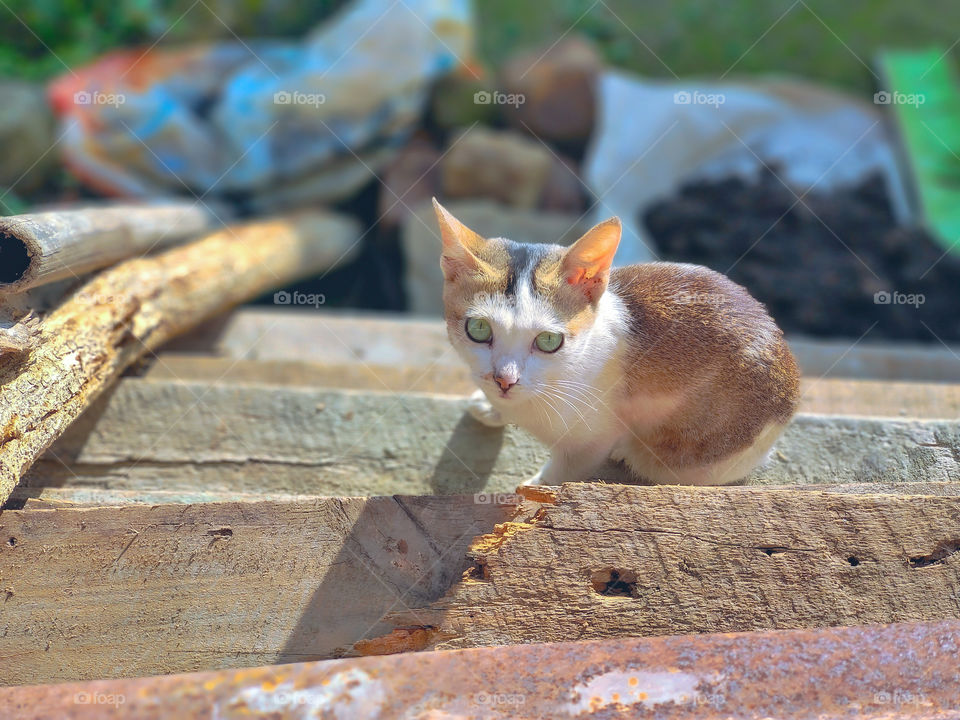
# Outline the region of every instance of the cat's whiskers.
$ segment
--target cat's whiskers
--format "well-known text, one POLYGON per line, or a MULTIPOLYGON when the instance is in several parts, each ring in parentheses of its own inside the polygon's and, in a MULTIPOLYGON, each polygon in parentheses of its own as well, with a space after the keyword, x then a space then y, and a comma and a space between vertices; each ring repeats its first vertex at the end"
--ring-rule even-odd
POLYGON ((602 394, 593 386, 589 384, 577 381, 565 380, 557 380, 556 383, 561 386, 566 388, 571 391, 587 396, 600 403, 604 403, 604 397, 607 393, 602 394))
MULTIPOLYGON (((555 405, 550 401, 551 397, 548 393, 537 390, 534 392, 538 398, 542 401, 544 405, 552 411, 563 424, 565 431, 569 432, 570 428, 563 415, 555 405)), ((543 387, 543 383, 542 383, 537 387, 543 387)), ((551 431, 552 429, 552 423, 551 425, 551 431)))
POLYGON ((582 404, 585 408, 589 408, 589 404, 584 398, 566 391, 553 382, 544 382, 539 385, 547 390, 553 399, 564 402, 567 405, 578 415, 582 423, 587 424, 586 418, 576 403, 582 404))
POLYGON ((564 403, 572 409, 577 415, 582 423, 586 424, 586 418, 576 403, 580 402, 586 405, 586 403, 582 400, 566 393, 558 388, 554 387, 552 390, 554 398, 564 403))

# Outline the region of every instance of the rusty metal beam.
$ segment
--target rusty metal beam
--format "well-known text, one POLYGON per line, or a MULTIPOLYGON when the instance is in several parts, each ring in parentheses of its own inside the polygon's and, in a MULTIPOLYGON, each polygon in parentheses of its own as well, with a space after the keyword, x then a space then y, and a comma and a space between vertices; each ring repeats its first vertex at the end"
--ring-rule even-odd
POLYGON ((571 718, 582 717, 733 718, 960 718, 960 620, 942 622, 732 634, 625 639, 417 653, 170 676, 42 686, 0 688, 0 715, 25 720, 45 718, 162 718, 227 720, 255 716, 310 718, 571 718))

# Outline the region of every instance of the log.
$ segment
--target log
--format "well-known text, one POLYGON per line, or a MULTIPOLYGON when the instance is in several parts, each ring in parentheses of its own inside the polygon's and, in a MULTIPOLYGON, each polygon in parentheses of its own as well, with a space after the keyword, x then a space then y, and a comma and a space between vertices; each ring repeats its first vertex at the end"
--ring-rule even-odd
POLYGON ((676 634, 853 625, 960 618, 960 497, 831 494, 787 489, 644 487, 569 483, 558 489, 523 488, 527 497, 514 520, 475 540, 469 552, 475 566, 431 608, 392 613, 393 633, 354 644, 363 655, 396 651, 397 632, 409 637, 418 630, 428 633, 427 649, 448 649, 495 645, 676 634))
MULTIPOLYGON (((547 458, 548 449, 519 428, 486 428, 467 414, 465 398, 425 394, 127 379, 79 420, 28 475, 27 482, 32 487, 69 484, 132 490, 196 490, 336 495, 440 494, 511 491, 534 473, 547 458)), ((751 476, 749 483, 770 485, 865 482, 960 482, 960 421, 902 420, 800 414, 777 443, 769 463, 751 476)))
MULTIPOLYGON (((168 349, 184 352, 215 354, 225 357, 267 360, 310 360, 323 363, 361 360, 371 365, 450 365, 458 367, 463 363, 450 346, 443 322, 439 320, 381 315, 359 316, 355 314, 278 312, 274 309, 244 308, 229 315, 215 320, 171 344, 168 349), (250 348, 259 338, 263 340, 255 349, 250 348)), ((811 378, 825 377, 960 383, 960 347, 945 347, 932 338, 930 344, 910 343, 875 343, 869 339, 817 340, 791 336, 789 343, 803 374, 811 378)))
POLYGON ((511 517, 515 505, 475 502, 472 497, 412 498, 332 498, 290 502, 223 503, 82 509, 6 510, 0 516, 0 684, 22 684, 193 671, 327 658, 347 653, 355 641, 390 630, 380 619, 389 609, 424 606, 441 595, 467 567, 465 551, 472 538, 511 517))
MULTIPOLYGON (((164 352, 155 357, 141 376, 151 380, 199 381, 222 384, 258 384, 296 386, 320 386, 333 388, 399 392, 421 392, 468 396, 477 388, 466 365, 431 364, 428 360, 412 365, 378 364, 360 360, 323 362, 296 360, 253 360, 174 352, 164 352)), ((831 378, 801 378, 800 412, 852 416, 943 419, 960 418, 960 384, 901 382, 831 378)))
POLYGON ((154 257, 131 260, 104 271, 73 294, 41 323, 36 347, 25 357, 0 356, 0 386, 4 400, 0 406, 0 504, 4 502, 26 469, 99 394, 132 362, 192 325, 272 288, 329 267, 347 256, 358 231, 355 221, 324 213, 310 213, 283 219, 253 223, 220 231, 201 240, 154 257))
POLYGON ((797 720, 846 717, 927 720, 960 717, 956 648, 960 643, 960 623, 953 621, 844 628, 657 638, 638 638, 471 649, 455 653, 428 652, 371 658, 347 659, 184 675, 0 689, 0 706, 10 708, 20 720, 44 720, 69 717, 75 720, 123 720, 129 717, 239 720, 255 716, 365 718, 482 718, 490 720, 655 717, 661 720, 727 720, 734 718, 797 720))
POLYGON ((200 203, 183 201, 167 201, 158 203, 114 204, 54 210, 0 218, 0 293, 16 293, 64 278, 73 278, 132 256, 197 236, 222 224, 214 213, 200 203))

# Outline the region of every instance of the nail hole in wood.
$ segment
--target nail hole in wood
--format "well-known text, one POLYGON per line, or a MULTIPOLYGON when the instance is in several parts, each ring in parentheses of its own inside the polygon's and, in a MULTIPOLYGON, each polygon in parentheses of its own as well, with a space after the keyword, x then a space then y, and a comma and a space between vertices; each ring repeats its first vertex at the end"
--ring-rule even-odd
POLYGON ((594 572, 591 577, 591 584, 594 591, 601 595, 607 596, 638 597, 636 574, 628 570, 605 568, 594 572))

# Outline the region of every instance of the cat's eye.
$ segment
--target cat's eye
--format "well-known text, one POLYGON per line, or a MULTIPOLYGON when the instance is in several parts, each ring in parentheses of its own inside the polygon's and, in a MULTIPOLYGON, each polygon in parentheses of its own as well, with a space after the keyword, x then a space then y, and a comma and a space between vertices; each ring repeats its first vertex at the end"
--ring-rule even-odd
POLYGON ((490 341, 492 337, 492 328, 487 320, 480 318, 468 318, 466 322, 465 329, 469 338, 475 342, 482 343, 486 343, 490 341))
POLYGON ((544 331, 537 335, 535 339, 535 344, 538 349, 546 353, 551 353, 555 352, 563 345, 564 337, 562 334, 548 331, 544 331))

